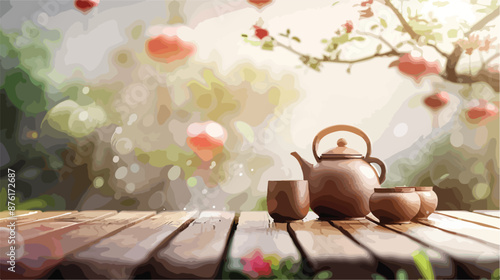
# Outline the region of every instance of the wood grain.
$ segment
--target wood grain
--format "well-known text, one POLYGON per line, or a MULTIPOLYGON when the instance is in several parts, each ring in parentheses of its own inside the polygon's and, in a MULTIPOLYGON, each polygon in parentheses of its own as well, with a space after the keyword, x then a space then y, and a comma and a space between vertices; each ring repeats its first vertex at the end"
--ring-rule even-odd
POLYGON ((228 252, 226 265, 223 271, 228 274, 222 276, 225 278, 232 278, 241 275, 252 278, 256 278, 260 276, 267 276, 275 274, 272 270, 283 269, 283 273, 287 274, 296 272, 300 269, 301 263, 301 256, 288 232, 286 223, 274 223, 273 219, 269 216, 267 212, 259 211, 253 212, 242 212, 239 217, 238 224, 231 240, 228 252), (282 268, 288 263, 288 267, 282 268))
POLYGON ((474 210, 473 212, 493 217, 500 218, 500 210, 474 210))
POLYGON ((67 279, 78 279, 82 278, 93 279, 107 278, 108 279, 128 279, 134 277, 141 265, 146 264, 155 250, 175 233, 189 223, 195 212, 188 212, 180 211, 178 212, 163 212, 136 224, 121 231, 117 234, 103 239, 89 247, 78 250, 67 255, 64 260, 58 267, 61 274, 67 279))
POLYGON ((15 216, 11 216, 10 213, 12 212, 8 211, 4 211, 0 212, 0 221, 11 218, 12 217, 18 217, 23 216, 32 215, 41 211, 33 210, 17 210, 13 212, 15 212, 15 216))
MULTIPOLYGON (((9 278, 39 278, 48 275, 53 268, 62 261, 65 256, 70 253, 83 247, 89 246, 100 239, 114 234, 124 228, 155 214, 155 212, 140 211, 123 211, 119 213, 102 219, 85 222, 73 222, 75 225, 66 227, 38 236, 25 240, 24 248, 24 252, 17 252, 16 269, 15 274, 7 270, 7 265, 3 261, 0 265, 2 277, 9 278)), ((85 217, 87 211, 78 212, 79 217, 85 217)), ((80 218, 70 219, 74 221, 79 221, 80 218)), ((32 226, 32 223, 25 226, 32 226)))
POLYGON ((108 217, 116 214, 118 211, 110 210, 88 210, 90 211, 74 212, 70 213, 47 218, 48 219, 36 220, 25 224, 21 223, 17 228, 18 233, 20 233, 25 240, 28 240, 35 237, 39 237, 42 235, 59 230, 76 226, 79 224, 108 217))
POLYGON ((386 277, 394 278, 399 269, 404 269, 408 275, 410 279, 417 278, 423 278, 415 264, 413 255, 423 251, 428 255, 436 278, 450 278, 453 274, 454 267, 450 266, 450 258, 405 236, 378 225, 368 220, 364 219, 363 220, 341 221, 330 221, 333 225, 349 234, 353 238, 361 245, 366 248, 373 254, 380 264, 378 272, 386 277))
POLYGON ((428 218, 428 220, 420 220, 417 222, 427 225, 431 226, 456 234, 475 239, 498 248, 500 245, 500 231, 497 229, 489 227, 479 225, 475 223, 460 220, 436 213, 432 213, 428 218))
MULTIPOLYGON (((474 240, 466 237, 464 237, 435 228, 416 223, 406 224, 385 225, 383 226, 415 239, 438 251, 451 257, 451 261, 450 266, 458 268, 455 275, 449 278, 461 279, 470 278, 474 279, 485 278, 490 278, 495 269, 499 268, 500 254, 499 249, 474 240)), ((370 214, 368 218, 378 223, 377 218, 370 214)))
POLYGON ((290 233, 300 248, 302 252, 314 274, 327 270, 332 272, 333 278, 347 279, 348 278, 371 278, 371 274, 376 271, 376 262, 372 255, 366 250, 357 244, 339 230, 335 228, 327 221, 319 221, 310 217, 316 214, 309 214, 304 221, 290 222, 289 227, 290 233))
POLYGON ((212 279, 216 277, 225 253, 229 236, 233 226, 235 216, 234 212, 205 211, 201 213, 199 217, 186 228, 172 239, 165 248, 161 249, 155 256, 153 262, 158 278, 163 278, 212 279))
POLYGON ((436 213, 444 215, 461 220, 462 220, 475 223, 483 226, 490 227, 498 229, 500 229, 500 219, 493 217, 491 217, 480 214, 467 211, 436 211, 436 213))
POLYGON ((36 211, 38 212, 29 213, 22 215, 13 217, 16 219, 6 219, 0 220, 0 227, 5 226, 9 223, 14 220, 16 224, 16 225, 20 225, 32 223, 36 222, 41 221, 53 220, 57 218, 72 214, 72 213, 76 213, 78 211, 50 211, 44 212, 36 211))

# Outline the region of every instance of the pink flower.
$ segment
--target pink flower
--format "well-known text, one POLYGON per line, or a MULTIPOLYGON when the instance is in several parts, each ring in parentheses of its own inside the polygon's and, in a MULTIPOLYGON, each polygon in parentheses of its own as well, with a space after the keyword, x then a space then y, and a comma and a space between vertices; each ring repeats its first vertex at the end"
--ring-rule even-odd
POLYGON ((478 49, 478 50, 483 51, 488 51, 491 47, 491 43, 495 41, 496 40, 496 36, 495 38, 490 38, 489 34, 487 37, 482 40, 482 44, 478 49))
POLYGON ((441 92, 430 95, 425 98, 424 101, 425 104, 432 109, 436 110, 439 109, 445 105, 449 102, 449 95, 446 91, 441 91, 441 92))
POLYGON ((466 39, 461 39, 457 41, 457 43, 464 51, 465 49, 466 54, 471 55, 473 51, 481 46, 481 42, 479 39, 479 35, 472 35, 472 34, 466 39))
POLYGON ((150 39, 146 42, 146 50, 149 56, 154 59, 161 62, 170 63, 177 60, 181 60, 193 54, 195 50, 195 46, 187 42, 182 41, 181 39, 176 36, 159 35, 157 37, 150 39))
POLYGON ((213 121, 209 121, 204 123, 193 123, 187 127, 187 132, 188 136, 187 141, 188 146, 204 161, 209 161, 215 156, 223 151, 224 144, 227 139, 227 132, 221 125, 213 121))
POLYGON ((361 4, 361 6, 367 6, 369 3, 370 5, 373 4, 373 0, 366 0, 368 1, 363 1, 361 4))
POLYGON ((347 20, 345 24, 341 25, 345 28, 346 32, 347 33, 351 33, 351 32, 353 29, 353 25, 352 21, 348 20, 347 20))
POLYGON ((438 62, 430 62, 421 57, 414 57, 407 53, 400 57, 399 61, 398 68, 400 72, 414 79, 416 82, 420 82, 421 78, 424 76, 432 74, 440 74, 440 66, 438 62))
POLYGON ((359 11, 361 19, 362 18, 369 18, 373 16, 374 14, 370 6, 368 9, 359 11))
POLYGON ((253 278, 257 278, 261 276, 268 276, 272 274, 271 261, 264 260, 263 255, 259 250, 255 250, 249 258, 243 258, 239 261, 244 265, 243 271, 253 278))
POLYGON ((265 29, 264 29, 259 26, 255 25, 253 26, 255 29, 255 36, 262 40, 264 38, 268 36, 269 36, 269 32, 265 29))

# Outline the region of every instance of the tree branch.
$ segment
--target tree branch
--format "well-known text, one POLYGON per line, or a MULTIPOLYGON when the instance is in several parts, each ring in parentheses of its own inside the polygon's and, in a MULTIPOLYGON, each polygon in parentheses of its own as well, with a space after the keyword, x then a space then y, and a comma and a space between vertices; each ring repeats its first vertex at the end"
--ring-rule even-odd
POLYGON ((393 49, 390 51, 382 53, 376 53, 370 56, 357 59, 353 60, 344 60, 340 59, 337 57, 333 59, 327 56, 325 56, 322 58, 312 57, 308 55, 301 53, 294 49, 290 46, 284 44, 276 40, 275 39, 276 45, 276 46, 281 47, 301 57, 302 58, 313 58, 319 62, 341 63, 344 64, 352 64, 361 62, 369 60, 376 57, 397 56, 403 55, 400 53, 393 49))

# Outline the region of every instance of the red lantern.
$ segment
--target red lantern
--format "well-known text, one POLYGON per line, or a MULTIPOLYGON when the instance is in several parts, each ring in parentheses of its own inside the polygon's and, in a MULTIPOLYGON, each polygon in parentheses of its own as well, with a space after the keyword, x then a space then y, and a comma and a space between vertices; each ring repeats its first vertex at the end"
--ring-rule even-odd
POLYGON ((91 9, 95 7, 99 4, 100 0, 75 0, 74 2, 74 6, 83 13, 88 13, 91 9))
POLYGON ((193 54, 195 50, 195 46, 189 43, 182 40, 176 36, 159 35, 157 37, 150 39, 146 42, 146 50, 149 56, 155 60, 166 63, 170 63, 177 60, 181 60, 193 54))
POLYGON ((224 144, 227 138, 227 133, 225 129, 219 124, 212 121, 202 123, 193 123, 188 127, 187 132, 188 136, 187 141, 188 146, 204 161, 208 161, 218 154, 222 152, 224 144))
POLYGON ((449 95, 446 91, 441 91, 441 92, 430 95, 425 98, 424 101, 425 104, 432 109, 437 110, 444 106, 445 105, 449 102, 449 95))

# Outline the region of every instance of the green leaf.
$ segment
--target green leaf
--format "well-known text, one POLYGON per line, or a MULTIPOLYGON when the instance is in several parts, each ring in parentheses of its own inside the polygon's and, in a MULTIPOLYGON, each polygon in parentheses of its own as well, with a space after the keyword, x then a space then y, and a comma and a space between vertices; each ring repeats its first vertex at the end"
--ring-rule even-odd
POLYGON ((380 27, 378 25, 374 25, 370 27, 370 30, 373 30, 377 28, 378 27, 380 27))
POLYGON ((396 274, 396 279, 401 280, 407 280, 409 279, 408 276, 407 272, 403 269, 399 269, 396 274))
POLYGON ((335 2, 331 5, 334 6, 340 2, 338 1, 336 2, 335 2))
POLYGON ((386 280, 386 278, 379 274, 375 273, 371 275, 372 277, 372 279, 377 280, 386 280))
POLYGON ((246 34, 241 34, 242 37, 247 38, 249 36, 246 34))
POLYGON ((348 41, 349 39, 349 35, 346 33, 338 37, 333 37, 331 40, 332 43, 335 44, 342 44, 348 41))
POLYGON ((287 29, 286 32, 287 35, 291 34, 290 33, 290 29, 287 29))
POLYGON ((385 20, 382 18, 380 18, 380 22, 383 27, 386 28, 387 28, 387 24, 386 20, 385 20))
POLYGON ((321 43, 326 43, 329 41, 327 39, 323 39, 322 38, 321 43))
POLYGON ((500 278, 500 268, 496 269, 492 274, 491 279, 494 280, 499 280, 500 278))
POLYGON ((294 40, 300 43, 301 41, 298 37, 294 36, 293 35, 292 40, 294 40))
POLYGON ((382 48, 382 44, 379 44, 376 49, 376 53, 379 53, 382 48))
POLYGON ((321 271, 314 276, 314 279, 330 279, 332 276, 333 275, 331 271, 323 270, 325 271, 321 271))
POLYGON ((399 25, 400 26, 397 26, 395 30, 401 32, 405 32, 403 26, 399 25))
POLYGON ((434 5, 438 7, 443 7, 449 4, 449 2, 447 1, 435 1, 437 2, 433 2, 433 6, 434 5))
POLYGON ((353 37, 349 40, 352 41, 363 41, 366 39, 363 37, 353 37))
POLYGON ((263 50, 267 50, 272 51, 274 47, 274 45, 272 41, 269 41, 265 42, 263 45, 262 43, 262 48, 263 50))
POLYGON ((396 47, 397 48, 401 48, 404 44, 404 42, 401 42, 397 44, 396 47))
POLYGON ((447 36, 450 38, 456 38, 457 36, 458 30, 454 29, 450 29, 447 33, 447 36))
POLYGON ((433 269, 431 264, 427 255, 424 251, 420 250, 416 250, 416 251, 412 253, 413 258, 418 270, 423 278, 426 279, 435 279, 433 269))

